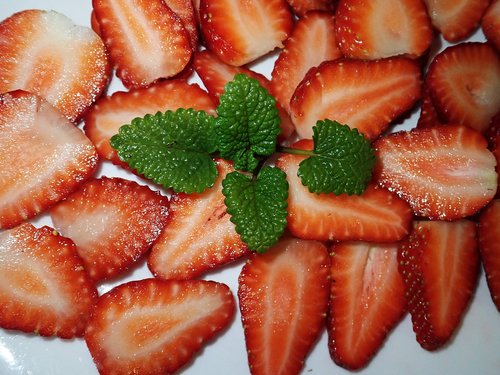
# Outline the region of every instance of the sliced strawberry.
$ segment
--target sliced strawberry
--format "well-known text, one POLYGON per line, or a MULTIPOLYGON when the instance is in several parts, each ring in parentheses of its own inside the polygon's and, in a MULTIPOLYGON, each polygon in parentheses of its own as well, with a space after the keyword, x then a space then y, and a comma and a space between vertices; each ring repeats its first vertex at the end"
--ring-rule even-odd
POLYGON ((201 29, 206 47, 217 55, 221 60, 230 65, 239 66, 249 63, 263 56, 276 48, 283 48, 282 43, 289 35, 293 27, 292 14, 285 0, 265 0, 245 1, 219 0, 201 0, 199 6, 201 29))
POLYGON ((307 12, 318 10, 319 11, 324 11, 333 12, 335 8, 335 2, 328 0, 287 0, 287 2, 290 6, 294 14, 300 17, 305 16, 307 12))
MULTIPOLYGON (((306 156, 287 154, 279 157, 275 164, 286 173, 289 186, 288 209, 288 228, 293 235, 303 239, 330 240, 359 240, 383 242, 390 242, 399 240, 408 234, 412 215, 410 206, 395 195, 384 189, 380 189, 373 185, 369 185, 363 194, 349 196, 345 194, 337 196, 333 194, 318 194, 310 193, 297 175, 299 164, 306 156)), ((292 146, 301 149, 312 149, 312 140, 302 140, 292 146)))
POLYGON ((183 71, 190 60, 192 52, 189 36, 179 16, 162 0, 136 0, 132 2, 127 1, 92 0, 93 10, 97 19, 103 40, 110 54, 110 58, 118 76, 127 88, 146 86, 161 78, 170 78, 183 71))
POLYGON ((94 32, 100 36, 101 36, 101 32, 100 28, 99 23, 96 16, 94 11, 92 9, 91 13, 90 20, 91 27, 94 32))
POLYGON ((253 253, 241 271, 238 281, 238 295, 246 343, 250 371, 252 375, 290 375, 299 374, 304 365, 304 361, 323 328, 327 309, 329 289, 329 255, 326 247, 320 242, 288 238, 283 238, 264 254, 253 253))
POLYGON ((276 98, 287 111, 290 111, 290 100, 296 88, 305 76, 309 69, 318 65, 324 61, 334 60, 343 56, 337 46, 334 27, 334 18, 333 14, 322 12, 309 12, 297 21, 294 29, 291 35, 284 43, 284 48, 275 62, 272 75, 270 90, 276 98))
POLYGON ((491 0, 424 0, 433 25, 436 29, 440 31, 445 39, 450 42, 456 42, 470 36, 478 26, 481 20, 482 16, 489 4, 491 0))
POLYGON ((206 342, 212 339, 231 322, 235 312, 234 298, 229 288, 224 284, 208 281, 184 281, 152 279, 145 279, 121 284, 99 298, 96 308, 93 312, 85 333, 86 343, 101 375, 116 374, 170 374, 181 368, 195 356, 206 342))
POLYGON ((191 0, 163 0, 168 6, 181 20, 183 25, 189 36, 190 42, 193 52, 197 51, 199 39, 197 22, 195 15, 194 6, 191 0))
POLYGON ((481 134, 465 126, 449 125, 443 125, 432 128, 418 128, 391 134, 374 142, 377 160, 374 171, 374 180, 384 187, 397 194, 411 205, 416 215, 433 219, 452 220, 473 215, 493 198, 497 189, 497 174, 495 170, 496 160, 487 147, 487 142, 481 134))
POLYGON ((500 57, 493 47, 487 44, 475 42, 469 42, 456 45, 447 48, 435 57, 430 65, 426 78, 426 83, 429 88, 432 100, 440 116, 447 122, 463 124, 482 132, 487 128, 492 118, 500 110, 500 57))
POLYGON ((493 44, 498 51, 500 51, 500 0, 493 0, 487 9, 483 16, 481 23, 481 27, 488 41, 493 44))
POLYGON ((412 233, 401 246, 398 255, 400 273, 404 279, 408 306, 417 340, 422 347, 428 350, 435 350, 446 344, 457 331, 463 316, 476 287, 479 274, 479 252, 477 248, 476 227, 474 222, 466 220, 459 220, 454 222, 434 221, 418 221, 414 222, 412 233))
POLYGON ((168 222, 165 229, 154 244, 148 259, 149 268, 155 276, 167 279, 192 279, 211 269, 230 262, 247 254, 249 251, 238 235, 227 211, 224 202, 225 197, 222 193, 222 181, 229 172, 233 171, 232 165, 220 158, 217 162, 219 176, 213 187, 200 194, 173 194, 170 203, 168 222))
POLYGON ((364 59, 377 59, 400 55, 404 55, 415 58, 425 53, 430 46, 433 36, 432 26, 424 4, 421 0, 404 0, 400 1, 386 0, 340 0, 336 9, 336 35, 341 50, 346 57, 364 59))
POLYGON ((339 60, 323 62, 319 67, 311 69, 297 88, 291 100, 290 106, 293 120, 297 132, 301 138, 312 138, 312 128, 318 120, 331 119, 357 129, 370 139, 375 139, 387 128, 392 121, 412 107, 421 96, 421 76, 420 69, 416 62, 405 58, 400 57, 373 61, 349 60, 339 60))
POLYGON ((0 286, 0 327, 8 329, 19 330, 44 336, 57 336, 63 338, 82 337, 90 312, 97 300, 98 294, 85 269, 81 260, 77 254, 75 244, 67 238, 62 237, 54 230, 48 227, 36 228, 27 222, 18 227, 0 232, 0 272, 2 279, 0 286))
POLYGON ((417 127, 421 128, 426 126, 426 128, 431 127, 438 125, 443 124, 443 122, 440 117, 432 101, 428 87, 424 85, 421 103, 420 114, 417 121, 417 127))
POLYGON ((80 130, 47 102, 34 94, 19 90, 13 92, 0 94, 0 168, 2 175, 0 186, 0 228, 14 227, 24 220, 32 218, 72 192, 86 179, 92 175, 96 169, 98 160, 95 148, 80 130))
POLYGON ((107 84, 110 73, 110 68, 104 44, 98 36, 89 28, 74 25, 70 19, 63 15, 53 11, 27 10, 15 14, 0 23, 0 93, 20 89, 35 93, 44 98, 72 121, 76 121, 84 112, 101 94, 107 84))
MULTIPOLYGON (((271 91, 271 85, 269 80, 263 75, 245 67, 236 67, 225 63, 218 58, 215 54, 208 50, 203 50, 195 54, 193 62, 194 68, 215 103, 218 104, 220 95, 224 92, 225 85, 229 82, 233 80, 235 75, 241 73, 245 74, 252 78, 258 80, 261 85, 269 92, 271 91)), ((289 115, 281 104, 278 101, 276 105, 281 119, 281 130, 280 139, 284 140, 290 137, 294 131, 294 126, 289 115)))
POLYGON ((398 243, 390 244, 379 244, 364 242, 344 242, 334 245, 332 249, 330 309, 328 319, 329 348, 331 357, 338 365, 351 370, 356 370, 367 366, 372 357, 380 350, 388 334, 399 322, 406 311, 405 289, 403 281, 398 271, 398 243))
POLYGON ((165 226, 168 213, 168 199, 147 187, 126 179, 104 177, 87 181, 80 189, 51 209, 51 216, 55 226, 59 231, 74 241, 78 247, 78 253, 82 258, 90 276, 96 281, 115 276, 126 270, 146 252, 165 226))
POLYGON ((207 93, 196 84, 189 84, 183 80, 172 80, 159 82, 147 88, 139 88, 124 92, 115 92, 112 96, 103 97, 92 107, 85 117, 84 131, 95 145, 101 157, 119 165, 125 165, 118 157, 116 150, 111 147, 109 141, 112 136, 118 133, 119 128, 123 125, 128 124, 135 118, 168 110, 175 110, 179 108, 192 108, 198 110, 203 110, 213 115, 215 114, 215 106, 207 93))
MULTIPOLYGON (((491 151, 495 157, 497 162, 496 169, 498 174, 500 170, 500 111, 494 116, 488 129, 485 134, 488 141, 488 146, 491 151)), ((497 192, 496 197, 500 197, 500 187, 497 187, 497 192)))

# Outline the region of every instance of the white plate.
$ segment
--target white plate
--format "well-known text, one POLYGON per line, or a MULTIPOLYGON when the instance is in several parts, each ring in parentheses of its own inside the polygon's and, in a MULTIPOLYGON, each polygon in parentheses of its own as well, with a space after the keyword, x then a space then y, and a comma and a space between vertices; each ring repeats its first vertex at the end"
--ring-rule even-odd
MULTIPOLYGON (((477 292, 461 326, 451 344, 437 352, 431 353, 424 350, 417 344, 408 315, 389 336, 384 346, 367 368, 357 373, 361 375, 376 374, 393 375, 428 374, 469 374, 500 375, 500 316, 492 302, 482 272, 477 292)), ((56 338, 46 339, 31 335, 0 329, 0 375, 7 375, 87 375, 98 374, 82 338, 69 341, 56 338)), ((181 373, 188 375, 224 374, 249 374, 243 333, 238 313, 229 330, 207 346, 181 373)), ((90 26, 91 1, 65 0, 2 0, 0 11, 0 20, 19 10, 35 8, 56 10, 70 17, 76 24, 90 26)), ((333 363, 328 354, 326 331, 323 335, 306 361, 303 374, 351 374, 333 363)), ((238 262, 221 270, 208 274, 205 278, 225 282, 236 294, 237 288, 237 279, 242 263, 238 262)), ((99 173, 110 176, 120 176, 132 179, 136 177, 106 163, 99 173)), ((120 282, 152 276, 143 262, 130 274, 120 282)), ((258 63, 253 68, 269 76, 274 59, 270 57, 258 63)), ((402 124, 406 128, 414 127, 416 114, 402 124)), ((110 88, 110 92, 123 88, 115 77, 110 88)), ((35 221, 35 225, 51 224, 46 215, 35 221)), ((98 287, 101 293, 110 289, 113 285, 105 284, 98 287)), ((484 41, 484 36, 479 32, 471 39, 484 41)))

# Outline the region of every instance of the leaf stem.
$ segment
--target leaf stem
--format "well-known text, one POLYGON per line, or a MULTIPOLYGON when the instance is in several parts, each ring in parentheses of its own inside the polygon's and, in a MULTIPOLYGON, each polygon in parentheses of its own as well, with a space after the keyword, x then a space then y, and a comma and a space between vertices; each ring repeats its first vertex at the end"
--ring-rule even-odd
POLYGON ((288 147, 278 145, 276 151, 280 153, 285 153, 299 155, 312 156, 316 155, 313 150, 307 150, 299 149, 288 147))

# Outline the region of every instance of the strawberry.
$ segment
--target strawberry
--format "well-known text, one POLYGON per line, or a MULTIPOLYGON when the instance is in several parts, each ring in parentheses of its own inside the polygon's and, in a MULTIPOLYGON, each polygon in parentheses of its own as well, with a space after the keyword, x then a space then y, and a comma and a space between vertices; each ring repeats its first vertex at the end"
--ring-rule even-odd
POLYGON ((446 122, 464 124, 482 132, 487 128, 492 118, 500 110, 500 57, 490 45, 477 42, 470 42, 455 45, 447 48, 435 57, 429 67, 426 79, 426 84, 429 88, 432 100, 439 114, 446 122))
POLYGON ((77 191, 51 209, 51 216, 55 226, 59 231, 73 240, 78 247, 78 253, 82 258, 91 278, 95 281, 113 277, 121 273, 133 264, 146 252, 165 226, 168 210, 168 199, 147 187, 126 179, 102 177, 103 178, 89 180, 77 191))
MULTIPOLYGON (((500 170, 500 111, 494 116, 488 129, 485 134, 488 141, 488 146, 491 151, 495 157, 497 162, 496 169, 498 174, 500 170)), ((497 186, 497 192, 496 197, 500 197, 500 188, 497 186)))
POLYGON ((201 0, 199 7, 200 27, 206 47, 214 53, 225 63, 236 66, 240 66, 252 62, 277 48, 283 48, 282 43, 292 31, 293 25, 292 14, 285 0, 260 0, 250 1, 212 0, 201 0))
POLYGON ((489 4, 491 0, 462 0, 457 2, 456 0, 424 0, 429 15, 433 25, 443 35, 444 39, 450 42, 457 42, 470 36, 478 26, 481 20, 482 16, 489 4))
POLYGON ((198 44, 199 39, 197 22, 193 2, 190 0, 163 0, 170 8, 181 20, 183 25, 189 36, 190 44, 194 53, 198 48, 198 44))
POLYGON ((119 285, 100 297, 92 314, 85 333, 85 341, 101 375, 114 374, 171 374, 186 364, 201 350, 203 345, 231 323, 235 312, 234 298, 229 288, 224 284, 203 280, 186 281, 151 279, 144 279, 119 285))
POLYGON ((70 240, 59 235, 50 227, 36 228, 27 222, 13 229, 0 232, 0 273, 2 277, 0 288, 0 324, 2 328, 18 330, 43 336, 56 336, 67 339, 83 335, 90 312, 97 300, 98 294, 85 269, 81 260, 77 254, 75 244, 70 240))
POLYGON ((110 68, 104 44, 98 36, 89 28, 74 25, 70 19, 63 15, 53 11, 35 10, 27 10, 19 12, 0 22, 0 93, 20 89, 34 93, 44 98, 72 121, 77 121, 85 111, 101 94, 107 84, 110 73, 110 68))
POLYGON ((95 172, 98 160, 95 148, 80 130, 46 101, 34 94, 19 90, 0 95, 0 168, 2 175, 0 186, 0 228, 13 227, 45 210, 75 190, 81 183, 95 172))
POLYGON ((457 331, 463 316, 476 287, 479 274, 479 253, 477 248, 476 227, 474 222, 462 219, 454 222, 436 221, 414 221, 412 233, 401 246, 398 253, 399 269, 405 284, 407 303, 417 341, 426 350, 435 350, 446 344, 457 331))
POLYGON ((102 38, 110 54, 110 58, 117 75, 127 88, 146 86, 161 78, 170 78, 183 71, 190 60, 192 52, 189 36, 179 16, 162 0, 135 0, 131 2, 127 1, 93 0, 92 5, 99 27, 102 38))
MULTIPOLYGON (((409 205, 393 194, 372 184, 368 186, 362 195, 350 195, 318 194, 310 193, 297 175, 299 164, 306 156, 287 154, 279 157, 275 164, 286 173, 289 186, 288 209, 288 229, 295 236, 299 238, 321 240, 361 240, 383 242, 390 242, 399 240, 408 234, 412 215, 409 205)), ((302 140, 292 146, 301 149, 312 149, 312 140, 302 140)))
POLYGON ((196 84, 189 84, 182 80, 177 79, 155 83, 147 88, 138 88, 125 92, 116 92, 110 96, 102 97, 91 109, 84 118, 84 131, 95 145, 100 156, 119 165, 124 165, 109 142, 110 138, 117 133, 122 125, 129 124, 134 118, 157 113, 158 111, 175 110, 179 108, 192 108, 198 110, 203 110, 213 115, 215 114, 215 105, 205 91, 196 84))
POLYGON ((485 35, 487 40, 494 45, 498 52, 500 49, 500 0, 493 0, 485 12, 481 21, 481 27, 485 35))
POLYGON ((334 28, 334 15, 328 13, 311 11, 298 20, 291 35, 284 43, 284 48, 279 55, 274 64, 270 88, 270 91, 288 112, 290 111, 290 100, 296 88, 305 76, 309 69, 318 65, 324 61, 339 59, 342 55, 337 46, 334 28))
POLYGON ((192 279, 211 269, 230 262, 247 254, 249 250, 237 234, 228 214, 224 202, 225 197, 222 193, 222 179, 233 170, 229 162, 219 159, 217 163, 219 176, 213 187, 199 194, 174 193, 171 198, 167 226, 152 247, 148 260, 149 269, 155 276, 167 279, 192 279))
POLYGON ((302 138, 312 138, 312 128, 318 120, 331 119, 358 129, 362 133, 369 139, 375 139, 388 127, 391 122, 413 106, 420 97, 421 93, 421 76, 420 69, 416 62, 401 57, 373 61, 347 60, 342 59, 322 63, 319 67, 311 69, 295 91, 290 102, 291 113, 298 135, 302 138))
POLYGON ((424 84, 421 103, 420 114, 417 121, 417 127, 421 128, 424 127, 430 127, 442 124, 440 117, 432 101, 428 87, 424 84))
POLYGON ((300 17, 305 16, 307 12, 318 11, 322 11, 333 12, 335 8, 335 3, 330 0, 287 0, 287 2, 290 6, 294 14, 300 17))
POLYGON ((331 282, 331 290, 328 320, 329 349, 332 359, 339 365, 350 370, 356 370, 367 366, 372 357, 379 351, 390 331, 399 323, 406 311, 405 289, 403 281, 398 271, 398 243, 388 244, 380 244, 364 242, 341 242, 332 247, 331 282))
POLYGON ((328 301, 329 285, 329 258, 327 249, 322 243, 291 238, 283 238, 264 254, 253 253, 241 271, 238 281, 238 295, 242 322, 244 330, 250 371, 252 375, 288 375, 299 374, 304 365, 304 361, 323 328, 328 301))
POLYGON ((388 0, 340 0, 335 13, 336 21, 336 37, 339 42, 340 49, 346 57, 364 59, 377 59, 400 55, 416 58, 424 54, 430 46, 433 36, 432 26, 424 4, 421 0, 404 0, 400 1, 388 0))

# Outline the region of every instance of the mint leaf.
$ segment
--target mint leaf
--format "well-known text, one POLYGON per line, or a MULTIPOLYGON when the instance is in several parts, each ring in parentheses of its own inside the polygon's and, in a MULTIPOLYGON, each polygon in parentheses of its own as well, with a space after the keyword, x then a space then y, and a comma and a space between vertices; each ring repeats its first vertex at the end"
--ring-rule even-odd
POLYGON ((323 121, 318 121, 313 129, 314 155, 302 161, 299 165, 298 174, 304 185, 308 187, 309 191, 315 193, 333 193, 337 195, 344 193, 351 194, 362 194, 371 178, 371 174, 375 161, 375 155, 370 143, 357 129, 351 129, 347 126, 327 119, 323 121))
POLYGON ((176 111, 159 112, 155 115, 147 115, 143 118, 136 118, 129 124, 121 127, 118 134, 112 137, 110 141, 112 147, 116 149, 121 160, 125 162, 140 174, 167 188, 188 193, 201 192, 208 187, 212 186, 217 176, 216 166, 210 154, 217 150, 217 137, 215 131, 215 119, 204 112, 191 109, 180 109, 176 111))
POLYGON ((276 100, 260 85, 258 81, 243 74, 237 74, 234 79, 225 86, 225 91, 220 98, 220 103, 217 109, 216 127, 221 157, 234 161, 235 169, 251 172, 256 169, 259 163, 258 156, 268 156, 274 153, 276 149, 277 136, 280 132, 280 118, 276 106, 276 100))
POLYGON ((286 227, 288 187, 285 173, 276 167, 263 167, 256 178, 237 172, 229 173, 223 181, 223 193, 225 197, 225 204, 238 233, 251 250, 259 252, 264 252, 278 240, 286 227))

